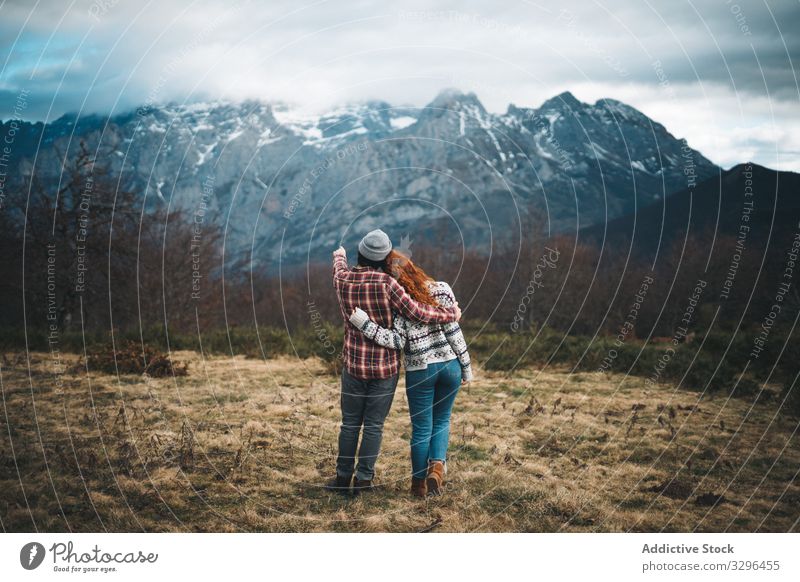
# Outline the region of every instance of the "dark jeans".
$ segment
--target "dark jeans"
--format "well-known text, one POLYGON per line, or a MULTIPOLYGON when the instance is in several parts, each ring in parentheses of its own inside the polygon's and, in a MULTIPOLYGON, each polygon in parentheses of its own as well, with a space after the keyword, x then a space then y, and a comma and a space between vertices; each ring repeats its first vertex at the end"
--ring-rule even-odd
POLYGON ((406 371, 407 396, 412 426, 412 432, 410 445, 413 477, 425 478, 428 462, 432 460, 445 461, 449 440, 451 411, 462 381, 462 372, 458 360, 454 359, 446 362, 428 364, 425 370, 406 371))
POLYGON ((399 374, 383 379, 374 379, 364 380, 353 377, 345 370, 342 374, 341 404, 342 420, 338 444, 337 475, 347 478, 353 474, 357 449, 358 451, 358 464, 355 477, 360 480, 373 480, 375 463, 379 455, 384 423, 392 404, 399 374), (363 434, 359 449, 358 442, 363 424, 363 434))

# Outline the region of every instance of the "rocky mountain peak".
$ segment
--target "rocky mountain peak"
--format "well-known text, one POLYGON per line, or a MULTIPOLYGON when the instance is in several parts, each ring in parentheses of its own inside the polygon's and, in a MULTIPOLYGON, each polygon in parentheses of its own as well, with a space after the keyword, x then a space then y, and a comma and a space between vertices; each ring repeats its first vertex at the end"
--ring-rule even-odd
POLYGON ((562 111, 571 109, 576 111, 587 105, 580 101, 569 91, 565 91, 545 101, 539 108, 540 111, 562 111))
POLYGON ((445 109, 458 111, 461 110, 475 108, 482 113, 486 110, 474 92, 464 93, 456 89, 449 88, 441 91, 427 106, 427 108, 436 109, 445 109))

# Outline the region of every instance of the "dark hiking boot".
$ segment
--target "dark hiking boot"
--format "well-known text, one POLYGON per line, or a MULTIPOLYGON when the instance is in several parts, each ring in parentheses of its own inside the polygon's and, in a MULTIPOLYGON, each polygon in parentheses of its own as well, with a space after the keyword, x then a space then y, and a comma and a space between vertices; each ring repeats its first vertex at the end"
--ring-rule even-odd
POLYGON ((426 479, 422 478, 412 478, 411 490, 411 494, 416 497, 426 497, 427 493, 426 479))
POLYGON ((356 478, 353 483, 353 494, 356 495, 363 493, 371 492, 375 490, 376 486, 374 485, 372 480, 360 480, 356 478))
POLYGON ((343 477, 338 475, 324 486, 327 491, 328 491, 345 495, 350 495, 351 491, 350 486, 352 477, 343 477))

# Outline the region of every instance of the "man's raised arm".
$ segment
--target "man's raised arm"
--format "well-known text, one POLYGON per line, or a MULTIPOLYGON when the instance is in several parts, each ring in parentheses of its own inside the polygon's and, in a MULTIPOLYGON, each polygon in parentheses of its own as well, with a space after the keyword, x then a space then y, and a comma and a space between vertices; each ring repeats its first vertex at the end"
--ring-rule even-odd
POLYGON ((391 277, 387 283, 387 290, 392 308, 410 320, 423 323, 448 323, 460 320, 461 312, 457 304, 451 307, 443 308, 420 303, 411 298, 402 286, 394 279, 391 277))
POLYGON ((337 273, 347 270, 347 263, 346 252, 344 248, 341 246, 333 252, 333 276, 335 277, 337 273))

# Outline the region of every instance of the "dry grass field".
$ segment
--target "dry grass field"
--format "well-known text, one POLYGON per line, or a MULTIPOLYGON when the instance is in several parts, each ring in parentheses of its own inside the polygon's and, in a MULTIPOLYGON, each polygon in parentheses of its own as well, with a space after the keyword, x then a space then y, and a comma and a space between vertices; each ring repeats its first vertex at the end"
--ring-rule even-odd
POLYGON ((520 370, 511 377, 486 371, 459 395, 454 413, 447 492, 443 497, 418 500, 408 496, 408 416, 402 379, 387 425, 377 478, 383 489, 351 499, 329 494, 320 485, 333 474, 338 420, 338 382, 318 360, 203 358, 189 351, 174 356, 191 364, 188 377, 150 379, 132 375, 118 377, 81 370, 77 357, 65 355, 68 371, 56 384, 47 354, 6 354, 2 368, 2 413, 0 417, 0 523, 5 531, 332 531, 336 532, 495 531, 797 531, 800 508, 798 420, 779 414, 775 399, 751 404, 739 399, 707 398, 666 385, 647 389, 642 378, 548 370, 520 370))

